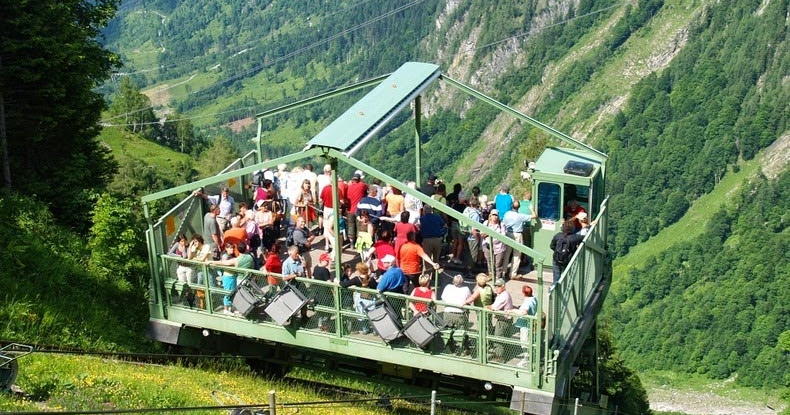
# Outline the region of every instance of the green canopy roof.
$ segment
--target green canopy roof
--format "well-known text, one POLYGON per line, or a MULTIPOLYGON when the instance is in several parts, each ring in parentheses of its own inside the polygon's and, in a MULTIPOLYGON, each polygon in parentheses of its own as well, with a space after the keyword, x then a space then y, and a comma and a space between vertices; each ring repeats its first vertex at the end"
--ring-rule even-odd
POLYGON ((326 147, 336 149, 348 155, 352 154, 396 115, 407 106, 434 81, 442 74, 438 65, 413 62, 408 62, 399 68, 307 143, 307 148, 320 147, 326 147))

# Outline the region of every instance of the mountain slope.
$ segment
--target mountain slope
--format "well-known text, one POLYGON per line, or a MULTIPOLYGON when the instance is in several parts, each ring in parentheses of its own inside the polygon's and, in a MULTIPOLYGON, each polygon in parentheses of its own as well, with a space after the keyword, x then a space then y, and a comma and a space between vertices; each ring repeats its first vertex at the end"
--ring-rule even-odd
MULTIPOLYGON (((696 325, 694 336, 720 336, 728 315, 703 313, 706 302, 718 304, 728 296, 712 288, 744 282, 741 274, 708 275, 678 276, 670 271, 682 267, 684 245, 700 246, 702 236, 714 230, 735 196, 747 191, 769 194, 781 204, 786 196, 774 181, 745 182, 760 162, 754 157, 788 131, 790 62, 786 18, 789 0, 736 0, 727 2, 693 0, 591 1, 543 1, 423 0, 382 4, 374 1, 321 4, 313 0, 289 10, 280 3, 264 1, 258 9, 240 1, 200 1, 190 2, 152 2, 149 7, 165 10, 168 16, 159 63, 164 69, 134 74, 136 80, 149 86, 149 94, 161 89, 159 101, 195 118, 195 123, 213 132, 224 124, 276 105, 390 71, 406 60, 436 61, 449 75, 608 152, 612 220, 612 253, 624 257, 616 263, 610 315, 631 360, 644 369, 661 365, 725 376, 740 372, 728 356, 705 357, 699 348, 690 357, 682 354, 683 344, 668 344, 649 318, 672 327, 680 319, 663 313, 669 299, 655 295, 656 276, 661 275, 674 296, 687 300, 696 325), (656 270, 649 256, 658 255, 672 265, 656 270), (648 309, 643 315, 618 306, 648 309), (643 323, 651 335, 638 330, 643 323)), ((485 193, 504 181, 513 182, 524 159, 531 159, 553 140, 448 88, 434 88, 424 95, 424 170, 461 183, 481 184, 485 193)), ((360 95, 356 94, 325 102, 265 121, 263 130, 269 157, 300 149, 307 140, 360 95)), ((411 178, 414 157, 412 125, 405 113, 396 119, 386 139, 374 140, 359 154, 363 159, 401 179, 411 178)), ((764 364, 766 384, 776 386, 775 367, 763 360, 778 353, 777 336, 786 331, 786 321, 777 319, 759 323, 760 338, 749 323, 740 327, 756 348, 737 349, 734 359, 751 358, 764 364)), ((721 234, 722 261, 739 268, 749 264, 736 261, 729 246, 753 252, 758 241, 740 223, 721 234)), ((743 382, 755 384, 760 367, 743 364, 743 382)), ((250 146, 251 129, 231 135, 240 146, 250 146)), ((755 308, 766 307, 773 297, 761 294, 753 298, 755 308)), ((765 268, 766 278, 782 281, 781 269, 765 268)), ((781 177, 787 166, 781 163, 775 175, 781 177)), ((760 236, 783 238, 781 231, 760 236)), ((712 257, 720 254, 701 250, 712 257)))

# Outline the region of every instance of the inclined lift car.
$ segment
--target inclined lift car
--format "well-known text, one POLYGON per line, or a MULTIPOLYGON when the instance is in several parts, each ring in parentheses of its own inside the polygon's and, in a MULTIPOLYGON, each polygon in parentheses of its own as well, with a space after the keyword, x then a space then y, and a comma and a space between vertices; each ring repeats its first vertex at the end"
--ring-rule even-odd
MULTIPOLYGON (((605 396, 598 394, 597 343, 593 340, 596 320, 610 283, 611 265, 606 254, 607 204, 604 185, 606 155, 443 74, 437 65, 409 62, 392 73, 259 114, 258 151, 252 151, 215 176, 145 196, 142 201, 149 226, 146 233, 151 270, 149 337, 164 343, 261 357, 272 366, 310 364, 329 370, 361 373, 439 389, 456 388, 478 398, 509 400, 510 408, 522 414, 608 413, 605 396), (416 158, 415 181, 420 184, 421 95, 436 82, 446 84, 499 109, 561 141, 567 147, 550 147, 522 174, 530 177, 538 215, 531 248, 497 232, 489 235, 531 258, 535 268, 524 280, 506 283, 517 305, 522 300, 520 285, 529 284, 538 299, 537 314, 519 320, 511 315, 470 306, 463 307, 468 323, 452 327, 441 324, 441 312, 448 304, 438 300, 429 305, 438 313, 417 322, 407 304, 425 301, 418 298, 355 287, 345 288, 330 282, 297 278, 296 291, 284 286, 281 275, 211 265, 165 255, 178 234, 202 234, 202 219, 207 210, 206 202, 191 193, 201 187, 207 194, 218 194, 220 187, 228 187, 236 202, 251 199, 247 186, 256 171, 303 160, 323 159, 333 167, 331 183, 337 183, 340 162, 395 187, 468 226, 485 233, 485 227, 355 158, 355 154, 401 111, 413 108, 416 158), (308 142, 303 151, 265 162, 261 154, 261 119, 366 87, 375 87, 308 142), (561 230, 563 208, 569 199, 576 199, 595 221, 559 281, 552 281, 550 239, 561 230), (586 342, 595 363, 595 387, 579 396, 570 396, 577 358, 586 342), (229 293, 205 277, 202 284, 178 282, 176 275, 177 266, 191 266, 196 273, 213 276, 222 271, 237 273, 242 289, 229 293), (173 195, 185 198, 159 219, 151 218, 149 203, 173 195), (357 307, 360 298, 378 299, 381 313, 373 315, 357 307), (243 313, 223 314, 222 301, 227 295, 243 313), (518 327, 527 327, 528 334, 522 338, 518 327), (304 319, 297 318, 304 307, 308 309, 304 319), (569 405, 581 396, 581 406, 569 405)), ((335 275, 339 280, 342 264, 349 261, 350 254, 334 250, 335 275)), ((334 185, 334 229, 338 229, 337 192, 334 185)), ((437 273, 435 288, 440 289, 447 280, 440 281, 437 273)))

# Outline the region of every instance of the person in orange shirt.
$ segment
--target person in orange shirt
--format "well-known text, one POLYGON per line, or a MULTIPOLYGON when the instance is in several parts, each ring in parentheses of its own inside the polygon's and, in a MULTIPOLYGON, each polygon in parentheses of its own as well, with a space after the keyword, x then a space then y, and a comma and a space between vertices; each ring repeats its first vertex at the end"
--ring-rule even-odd
POLYGON ((239 242, 247 242, 248 235, 245 229, 241 225, 240 220, 238 216, 231 217, 231 228, 226 231, 223 236, 223 240, 225 243, 229 243, 233 244, 234 248, 234 252, 237 257, 239 255, 238 246, 239 242))
MULTIPOLYGON (((420 245, 415 242, 415 232, 408 232, 407 237, 407 241, 401 246, 398 252, 398 265, 411 283, 413 287, 419 286, 419 280, 422 270, 422 260, 429 264, 435 269, 439 269, 439 265, 431 260, 420 245)), ((405 291, 410 292, 411 290, 405 291)))

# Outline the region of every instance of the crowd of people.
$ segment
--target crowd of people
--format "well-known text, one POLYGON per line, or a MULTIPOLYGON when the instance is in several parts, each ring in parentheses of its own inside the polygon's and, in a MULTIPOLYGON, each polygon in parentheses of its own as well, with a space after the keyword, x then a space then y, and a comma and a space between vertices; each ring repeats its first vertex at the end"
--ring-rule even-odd
MULTIPOLYGON (((522 265, 531 266, 528 256, 524 265, 520 254, 490 235, 498 232, 528 246, 531 242, 531 230, 537 216, 530 191, 526 191, 520 199, 513 196, 505 184, 491 201, 476 185, 468 193, 457 183, 448 195, 446 185, 432 175, 419 188, 420 192, 484 227, 483 232, 442 212, 436 212, 427 204, 395 187, 374 180, 367 182, 362 171, 356 171, 348 183, 341 178, 332 184, 332 167, 326 164, 321 175, 313 174, 313 165, 288 170, 281 164, 277 169, 256 172, 250 185, 252 200, 236 203, 228 188, 221 188, 219 195, 209 195, 200 190, 193 195, 205 199, 209 207, 204 217, 202 234, 179 235, 168 253, 182 258, 245 269, 255 269, 281 276, 286 285, 299 277, 338 283, 343 287, 359 287, 409 295, 423 300, 410 302, 411 313, 428 313, 428 303, 437 299, 433 275, 441 263, 473 273, 476 268, 491 270, 487 273, 478 273, 473 291, 466 286, 462 275, 457 275, 440 292, 442 301, 456 306, 444 307, 443 317, 450 326, 466 330, 470 322, 463 306, 471 305, 512 314, 512 318, 494 317, 492 335, 507 336, 506 328, 514 325, 521 330, 522 342, 527 342, 529 324, 518 316, 535 315, 537 301, 528 285, 523 285, 524 303, 516 308, 506 288, 506 280, 519 278, 522 265), (345 267, 338 281, 329 269, 335 249, 343 249, 347 245, 358 253, 360 259, 355 268, 345 267), (336 224, 333 207, 333 191, 337 186, 340 216, 336 224), (313 266, 311 252, 321 250, 317 264, 313 266), (321 234, 325 237, 323 246, 316 242, 321 234), (281 242, 284 228, 285 236, 285 253, 281 242)), ((553 241, 555 283, 590 225, 585 209, 573 200, 566 207, 563 230, 553 241)), ((176 271, 178 282, 203 284, 206 277, 209 284, 231 291, 236 287, 238 275, 230 270, 207 276, 186 264, 179 264, 176 271)), ((374 299, 364 293, 354 292, 354 307, 361 313, 374 299)), ((223 301, 224 313, 233 314, 231 298, 227 295, 223 301)), ((269 275, 268 284, 278 285, 278 278, 269 275)), ((409 189, 418 189, 417 183, 408 182, 409 189)))

